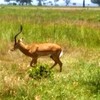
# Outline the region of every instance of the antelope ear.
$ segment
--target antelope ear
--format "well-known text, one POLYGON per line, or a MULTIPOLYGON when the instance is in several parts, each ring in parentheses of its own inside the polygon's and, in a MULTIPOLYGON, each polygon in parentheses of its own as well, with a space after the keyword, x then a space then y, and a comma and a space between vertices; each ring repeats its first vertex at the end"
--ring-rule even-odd
POLYGON ((22 42, 23 40, 23 38, 22 38, 18 40, 18 42, 22 42))

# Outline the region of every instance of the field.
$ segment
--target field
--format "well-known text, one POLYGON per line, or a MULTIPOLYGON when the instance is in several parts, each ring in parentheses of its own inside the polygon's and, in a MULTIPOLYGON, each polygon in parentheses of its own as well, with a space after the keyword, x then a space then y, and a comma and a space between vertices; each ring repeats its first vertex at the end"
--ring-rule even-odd
MULTIPOLYGON (((100 8, 61 8, 55 7, 57 8, 39 7, 19 7, 1 6, 0 9, 0 100, 99 100, 100 98, 100 8), (34 42, 38 43, 49 42, 60 44, 63 49, 64 53, 60 60, 63 62, 63 70, 60 74, 59 69, 59 65, 52 69, 52 73, 51 77, 36 79, 29 77, 29 71, 31 68, 29 64, 31 60, 30 58, 24 55, 18 50, 12 52, 9 50, 13 48, 15 34, 19 31, 20 24, 24 25, 23 26, 23 30, 22 34, 20 34, 18 38, 23 37, 25 43, 30 43, 34 42)), ((51 59, 47 57, 39 58, 37 67, 40 65, 46 65, 50 67, 53 63, 51 59)))

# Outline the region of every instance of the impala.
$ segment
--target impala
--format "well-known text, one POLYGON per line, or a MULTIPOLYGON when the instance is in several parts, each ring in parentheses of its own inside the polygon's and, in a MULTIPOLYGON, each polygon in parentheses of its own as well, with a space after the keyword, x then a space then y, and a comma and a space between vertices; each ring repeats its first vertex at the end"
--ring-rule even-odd
POLYGON ((42 56, 46 56, 49 55, 51 59, 55 62, 50 69, 51 69, 58 64, 59 64, 60 68, 60 73, 62 70, 62 61, 61 63, 60 58, 62 55, 63 54, 62 49, 59 45, 52 43, 42 43, 38 44, 38 43, 27 44, 27 45, 23 43, 22 39, 17 40, 17 36, 21 33, 23 28, 21 24, 20 29, 20 31, 15 35, 14 40, 14 45, 13 49, 10 50, 13 51, 17 49, 18 49, 24 54, 27 56, 31 57, 32 59, 31 63, 30 61, 30 65, 31 67, 34 63, 34 66, 37 62, 37 59, 42 56))

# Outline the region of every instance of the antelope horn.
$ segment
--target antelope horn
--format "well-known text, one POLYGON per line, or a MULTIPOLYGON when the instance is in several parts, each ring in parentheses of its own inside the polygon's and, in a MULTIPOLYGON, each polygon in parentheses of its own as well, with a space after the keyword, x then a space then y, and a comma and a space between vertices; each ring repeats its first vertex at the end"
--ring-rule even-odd
POLYGON ((21 24, 20 27, 20 31, 16 34, 14 38, 15 42, 16 45, 17 42, 17 36, 21 33, 23 28, 21 24))

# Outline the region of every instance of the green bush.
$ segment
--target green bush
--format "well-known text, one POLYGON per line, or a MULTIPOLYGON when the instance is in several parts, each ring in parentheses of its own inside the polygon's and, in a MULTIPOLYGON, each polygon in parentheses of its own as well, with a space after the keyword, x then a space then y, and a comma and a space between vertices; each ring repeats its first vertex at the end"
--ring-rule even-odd
POLYGON ((53 75, 52 69, 51 71, 48 66, 49 65, 44 64, 46 65, 38 65, 34 67, 36 68, 31 68, 29 71, 29 76, 35 79, 39 79, 43 78, 52 77, 53 75))

